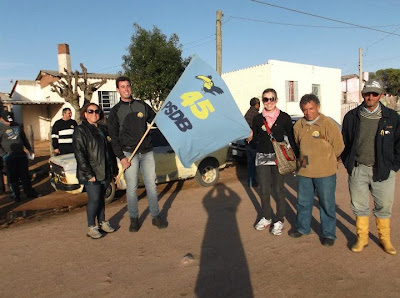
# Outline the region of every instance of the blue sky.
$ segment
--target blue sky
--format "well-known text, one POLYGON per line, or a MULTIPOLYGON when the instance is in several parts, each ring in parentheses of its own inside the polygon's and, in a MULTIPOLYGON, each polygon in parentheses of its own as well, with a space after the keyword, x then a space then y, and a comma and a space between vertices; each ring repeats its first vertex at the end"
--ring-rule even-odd
POLYGON ((217 10, 223 10, 222 40, 223 48, 222 69, 225 72, 265 63, 270 59, 338 68, 342 69, 342 75, 358 73, 358 49, 363 48, 364 53, 363 62, 365 71, 374 71, 385 68, 400 68, 400 21, 399 17, 400 1, 396 0, 338 0, 332 1, 310 0, 268 0, 257 2, 249 0, 207 0, 203 1, 179 0, 113 1, 99 0, 39 1, 23 0, 1 0, 0 5, 1 16, 0 37, 0 92, 11 92, 11 80, 34 80, 41 69, 48 70, 57 70, 57 43, 69 43, 73 70, 80 70, 79 63, 83 63, 90 72, 115 73, 121 70, 122 57, 127 51, 133 31, 133 22, 150 31, 155 25, 168 37, 173 33, 177 34, 183 47, 183 57, 196 54, 215 68, 215 27, 217 10), (374 29, 368 30, 266 5, 259 2, 276 5, 374 29), (396 33, 390 34, 373 30, 396 33))

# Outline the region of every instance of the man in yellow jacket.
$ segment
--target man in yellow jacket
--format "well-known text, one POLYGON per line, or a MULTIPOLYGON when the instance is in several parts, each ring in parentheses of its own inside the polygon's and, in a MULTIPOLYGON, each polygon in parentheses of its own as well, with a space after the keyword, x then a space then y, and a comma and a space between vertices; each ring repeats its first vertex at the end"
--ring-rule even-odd
POLYGON ((335 200, 336 178, 338 159, 344 148, 342 136, 338 126, 331 118, 325 116, 319 112, 320 108, 320 102, 317 96, 313 94, 305 94, 300 101, 300 107, 304 115, 294 126, 294 132, 295 140, 300 152, 299 158, 298 179, 298 198, 296 206, 297 210, 297 230, 290 232, 289 235, 294 238, 298 238, 304 235, 311 233, 311 218, 315 192, 317 192, 320 208, 320 212, 322 244, 326 246, 333 246, 336 238, 336 205, 335 200))

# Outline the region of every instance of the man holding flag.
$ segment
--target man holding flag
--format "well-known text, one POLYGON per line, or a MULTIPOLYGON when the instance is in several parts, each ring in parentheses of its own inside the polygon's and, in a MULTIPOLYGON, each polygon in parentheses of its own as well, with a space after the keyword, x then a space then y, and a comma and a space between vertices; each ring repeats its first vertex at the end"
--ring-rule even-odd
POLYGON ((250 128, 236 104, 225 83, 215 70, 195 55, 166 99, 162 107, 154 120, 158 127, 170 144, 184 166, 189 167, 196 161, 209 154, 222 148, 235 140, 247 138, 250 136, 250 128))
POLYGON ((152 224, 161 229, 166 228, 166 224, 159 215, 158 196, 155 182, 156 178, 155 169, 155 162, 152 148, 151 138, 146 133, 148 123, 151 123, 155 116, 155 113, 150 106, 141 100, 133 99, 131 95, 131 83, 128 77, 121 76, 117 78, 116 83, 117 92, 120 94, 120 102, 111 109, 107 123, 114 153, 118 157, 125 172, 127 203, 130 219, 130 223, 129 232, 136 232, 140 229, 137 192, 138 184, 138 172, 140 168, 145 186, 148 199, 149 208, 152 218, 152 224), (131 160, 130 159, 132 154, 143 137, 145 137, 131 160))
POLYGON ((120 159, 125 172, 125 179, 127 183, 127 196, 128 208, 131 220, 130 232, 139 230, 137 200, 138 170, 140 166, 147 193, 150 212, 153 218, 153 225, 164 229, 166 225, 159 216, 158 201, 155 183, 156 175, 151 140, 147 135, 147 123, 155 123, 178 156, 183 166, 188 167, 201 158, 228 145, 232 141, 246 138, 250 136, 250 129, 236 104, 225 83, 215 70, 195 55, 166 99, 156 117, 154 112, 147 104, 140 100, 136 100, 131 97, 131 85, 128 77, 119 77, 116 81, 117 90, 121 97, 120 102, 111 109, 108 121, 109 133, 112 138, 111 142, 115 155, 120 159), (130 160, 132 152, 136 152, 131 162, 130 160))

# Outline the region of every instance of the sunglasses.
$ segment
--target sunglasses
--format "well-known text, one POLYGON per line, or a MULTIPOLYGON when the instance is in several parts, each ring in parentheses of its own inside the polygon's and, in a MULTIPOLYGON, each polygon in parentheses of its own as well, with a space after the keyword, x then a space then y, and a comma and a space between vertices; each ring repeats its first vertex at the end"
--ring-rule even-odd
POLYGON ((262 100, 263 102, 267 102, 270 101, 271 102, 275 102, 276 100, 277 99, 273 97, 271 98, 263 97, 262 100))
POLYGON ((99 114, 100 114, 100 110, 98 109, 94 110, 92 109, 88 109, 87 112, 89 114, 94 114, 92 113, 99 114))
POLYGON ((379 93, 373 92, 366 92, 368 93, 364 93, 361 95, 368 97, 371 95, 374 97, 378 97, 379 95, 379 93))

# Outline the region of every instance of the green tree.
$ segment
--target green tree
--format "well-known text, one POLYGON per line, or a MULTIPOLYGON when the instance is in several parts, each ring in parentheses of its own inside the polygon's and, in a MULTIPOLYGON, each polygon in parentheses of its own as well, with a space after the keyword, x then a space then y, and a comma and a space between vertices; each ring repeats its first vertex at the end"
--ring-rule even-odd
POLYGON ((132 91, 135 97, 144 100, 149 99, 154 107, 158 106, 159 101, 164 101, 174 86, 191 59, 190 58, 182 59, 182 47, 179 43, 179 37, 173 33, 169 39, 155 26, 151 32, 141 28, 137 23, 133 23, 134 32, 131 38, 131 43, 128 49, 128 54, 123 56, 123 73, 130 78, 132 82, 132 91))
POLYGON ((383 82, 385 89, 386 92, 394 96, 400 96, 400 69, 396 69, 391 68, 387 69, 382 69, 375 72, 377 73, 371 73, 370 77, 373 78, 377 78, 381 80, 383 82))

